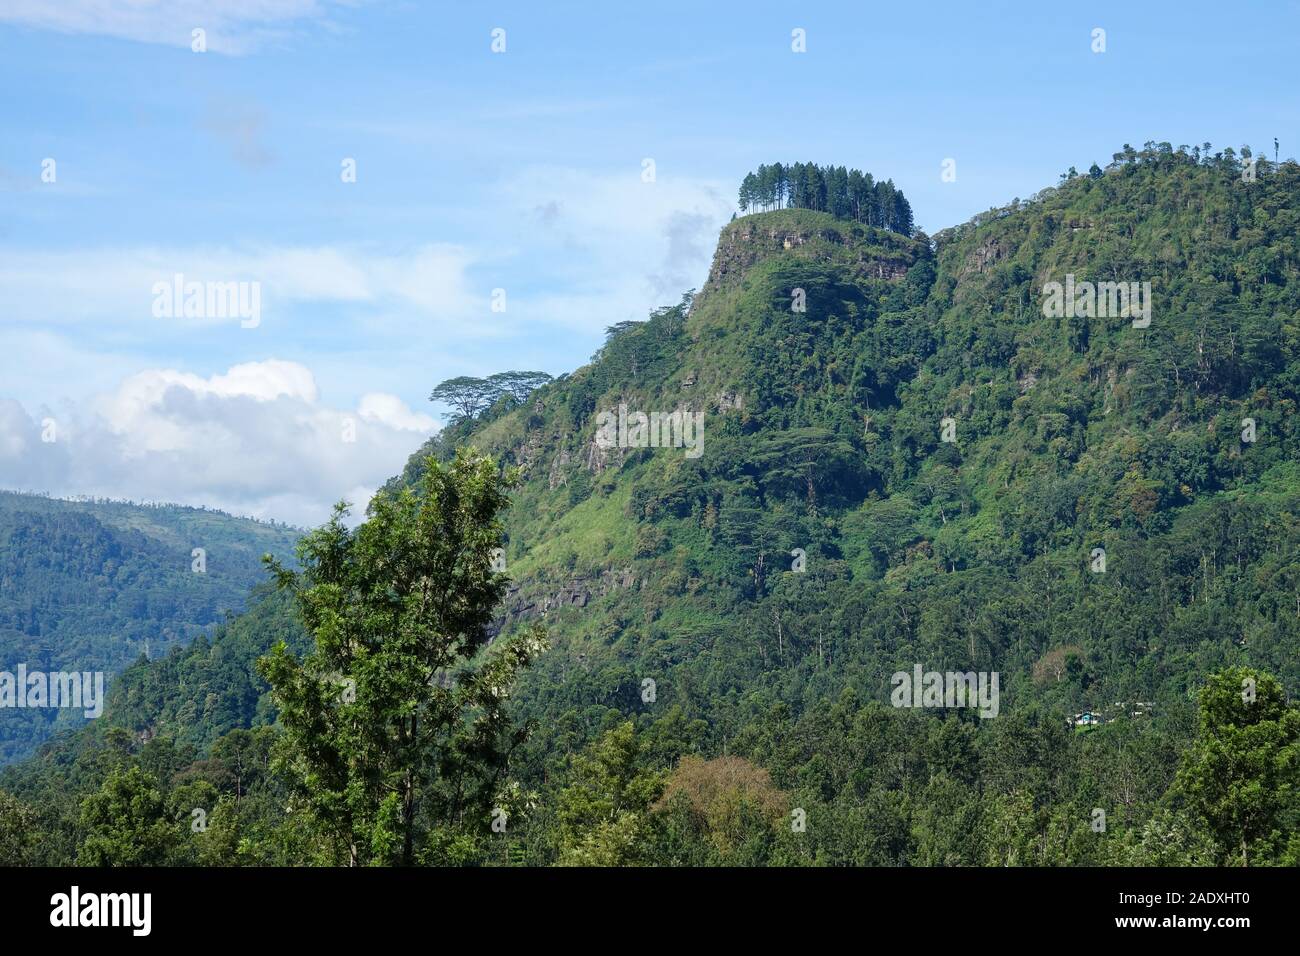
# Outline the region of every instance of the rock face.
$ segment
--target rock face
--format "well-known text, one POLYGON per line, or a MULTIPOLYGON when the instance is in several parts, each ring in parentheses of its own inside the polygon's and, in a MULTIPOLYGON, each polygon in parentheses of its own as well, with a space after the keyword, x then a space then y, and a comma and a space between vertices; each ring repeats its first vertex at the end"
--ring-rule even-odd
POLYGON ((523 469, 525 473, 529 473, 542 455, 544 447, 543 439, 540 432, 535 432, 527 436, 524 442, 515 449, 514 456, 517 464, 523 469))
POLYGON ((598 475, 608 468, 616 468, 621 466, 625 456, 630 450, 616 447, 605 447, 596 442, 594 435, 584 446, 584 454, 583 465, 592 473, 598 475))
POLYGON ((742 275, 757 262, 769 256, 792 252, 815 261, 837 262, 864 277, 893 280, 904 277, 915 258, 912 240, 898 234, 866 227, 857 223, 819 215, 819 224, 809 225, 773 223, 766 217, 749 217, 738 220, 722 232, 704 290, 715 289, 731 279, 742 275))
POLYGON ((490 636, 495 638, 506 624, 514 621, 546 616, 551 611, 567 608, 584 609, 593 600, 613 592, 637 587, 639 582, 631 566, 614 569, 605 569, 596 577, 572 578, 559 585, 540 583, 534 586, 530 585, 526 594, 522 585, 511 584, 502 603, 505 613, 493 621, 489 628, 490 636))
POLYGON ((565 471, 570 464, 571 458, 567 448, 562 447, 553 459, 548 477, 548 486, 551 491, 567 485, 567 477, 565 471))
POLYGON ((719 392, 716 398, 716 404, 718 412, 724 412, 730 410, 742 410, 744 406, 743 396, 736 392, 728 390, 724 390, 719 392))
POLYGON ((1003 247, 997 238, 991 238, 973 249, 962 271, 963 275, 975 273, 984 273, 993 265, 1009 254, 1009 250, 1003 247))

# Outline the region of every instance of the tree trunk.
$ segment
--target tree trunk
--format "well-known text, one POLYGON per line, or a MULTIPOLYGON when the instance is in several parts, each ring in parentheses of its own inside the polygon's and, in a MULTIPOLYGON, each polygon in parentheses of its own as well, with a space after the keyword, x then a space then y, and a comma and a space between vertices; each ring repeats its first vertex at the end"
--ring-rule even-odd
MULTIPOLYGON (((413 865, 413 850, 414 784, 414 779, 412 771, 408 769, 404 779, 403 813, 404 844, 403 849, 403 864, 407 866, 413 865)), ((411 718, 411 744, 415 745, 417 738, 417 725, 418 717, 413 714, 411 718)))

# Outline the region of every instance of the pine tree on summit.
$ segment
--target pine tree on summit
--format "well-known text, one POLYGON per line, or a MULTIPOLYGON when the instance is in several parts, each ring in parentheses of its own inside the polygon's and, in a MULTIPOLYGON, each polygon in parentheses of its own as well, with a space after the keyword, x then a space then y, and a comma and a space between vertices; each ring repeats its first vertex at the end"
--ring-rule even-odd
POLYGON ((738 206, 741 212, 788 208, 800 208, 829 213, 841 219, 847 219, 909 235, 913 232, 913 215, 909 202, 891 180, 875 181, 871 174, 841 166, 820 167, 813 163, 763 164, 743 178, 738 193, 738 206))

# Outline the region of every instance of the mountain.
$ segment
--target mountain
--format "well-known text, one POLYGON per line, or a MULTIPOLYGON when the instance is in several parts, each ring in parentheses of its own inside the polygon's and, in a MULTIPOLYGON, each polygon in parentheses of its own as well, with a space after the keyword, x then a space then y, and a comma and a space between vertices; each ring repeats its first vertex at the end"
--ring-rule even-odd
POLYGON ((423 456, 466 442, 525 468, 528 478, 508 525, 507 570, 520 583, 506 622, 547 611, 563 637, 535 677, 551 689, 582 654, 611 703, 636 704, 642 678, 659 675, 659 698, 704 715, 706 698, 764 691, 805 704, 847 685, 881 700, 890 674, 915 662, 1002 670, 1009 704, 1031 697, 1061 715, 1119 700, 1181 699, 1211 667, 1247 659, 1297 684, 1295 563, 1297 328, 1296 166, 1283 165, 1246 184, 1231 159, 1201 161, 1155 148, 934 237, 910 239, 798 209, 742 217, 724 229, 707 283, 694 300, 613 335, 591 365, 536 392, 524 408, 450 429, 413 458, 401 482, 418 476, 423 456), (1137 329, 1129 318, 1047 317, 1043 288, 1073 280, 1151 282, 1151 326, 1137 329), (602 448, 595 419, 616 409, 703 412, 703 450, 602 448), (1075 662, 1071 680, 1035 681, 1062 651, 1075 662), (1106 573, 1091 571, 1093 548, 1106 550, 1106 573), (806 552, 805 573, 791 571, 793 549, 806 552), (1242 441, 1245 420, 1253 421, 1254 442, 1242 441), (807 311, 791 308, 801 289, 807 311))
MULTIPOLYGON (((20 664, 32 671, 102 671, 111 676, 142 655, 161 656, 244 608, 249 588, 265 579, 261 554, 290 557, 299 533, 294 529, 200 509, 106 501, 71 501, 0 491, 0 669, 14 674, 20 664)), ((56 730, 81 723, 80 710, 0 709, 0 763, 22 758, 56 730)))
MULTIPOLYGON (((511 766, 537 806, 512 835, 519 860, 719 864, 1124 864, 1300 861, 1295 719, 1280 694, 1300 690, 1300 230, 1300 166, 1259 161, 1257 179, 1244 180, 1235 153, 1151 144, 1117 153, 1110 164, 931 236, 903 234, 813 209, 785 208, 739 217, 723 230, 703 289, 641 322, 616 325, 588 366, 451 424, 416 453, 389 489, 413 486, 433 459, 470 444, 524 470, 506 525, 505 570, 513 582, 496 626, 502 634, 544 619, 553 646, 527 673, 512 706, 535 730, 511 766), (1205 783, 1237 771, 1189 762, 1225 711, 1206 703, 1258 679, 1269 704, 1233 718, 1279 739, 1230 796, 1212 797, 1205 783), (910 707, 897 690, 916 671, 997 676, 998 698, 986 708, 910 707), (573 846, 574 820, 609 803, 628 824, 596 848, 573 846), (663 793, 628 810, 628 793, 663 793)), ((200 697, 183 676, 249 660, 289 619, 287 607, 269 599, 204 645, 131 669, 117 684, 104 717, 69 751, 50 750, 0 779, 6 789, 64 819, 100 777, 69 774, 70 762, 147 765, 165 793, 233 766, 229 756, 203 758, 215 732, 267 723, 272 713, 256 677, 241 685, 241 711, 204 723, 214 683, 200 697)), ((244 834, 274 833, 282 806, 269 782, 262 802, 243 800, 244 834)), ((245 862, 286 861, 283 843, 242 843, 245 862)))
MULTIPOLYGON (((502 626, 545 616, 554 647, 527 675, 519 709, 547 727, 587 740, 630 713, 641 727, 691 726, 686 752, 745 753, 808 806, 850 817, 876 806, 882 829, 912 836, 882 850, 883 834, 825 841, 827 860, 970 862, 1006 859, 1007 849, 933 830, 947 814, 993 819, 1024 800, 1034 809, 1040 861, 1101 859, 1065 844, 1087 834, 1091 809, 1108 808, 1139 835, 1171 795, 1180 751, 1193 740, 1196 694, 1211 673, 1246 664, 1278 676, 1293 695, 1300 686, 1300 455, 1295 414, 1300 373, 1300 250, 1296 164, 1281 164, 1246 182, 1231 151, 1211 157, 1153 144, 956 228, 913 240, 801 209, 742 216, 723 230, 708 281, 695 298, 614 333, 590 365, 536 392, 522 408, 453 426, 414 457, 400 483, 416 479, 424 456, 472 443, 529 475, 507 523, 506 568, 518 584, 502 626), (890 705, 893 674, 925 670, 999 673, 1002 719, 947 722, 955 738, 937 745, 890 705), (600 414, 628 411, 703 413, 702 454, 674 448, 611 448, 599 439, 600 414), (1051 314, 1051 284, 1150 283, 1150 323, 1134 315, 1051 314), (1101 732, 1076 736, 1071 720, 1096 711, 1101 732), (879 725, 911 738, 885 746, 879 725)), ((534 778, 557 772, 539 752, 534 778)))

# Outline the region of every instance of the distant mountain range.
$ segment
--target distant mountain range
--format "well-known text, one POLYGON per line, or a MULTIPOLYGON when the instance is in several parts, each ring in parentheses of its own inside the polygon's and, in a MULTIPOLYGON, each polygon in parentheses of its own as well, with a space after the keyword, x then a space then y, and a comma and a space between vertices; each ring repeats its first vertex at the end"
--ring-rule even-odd
MULTIPOLYGON (((153 506, 107 501, 71 501, 0 491, 0 671, 13 672, 21 664, 31 671, 102 671, 111 676, 141 656, 160 657, 244 607, 251 587, 265 579, 260 557, 266 552, 289 558, 300 532, 286 526, 233 517, 219 512, 171 505, 153 506)), ((78 710, 0 708, 0 763, 28 755, 56 729, 82 722, 78 710)))

